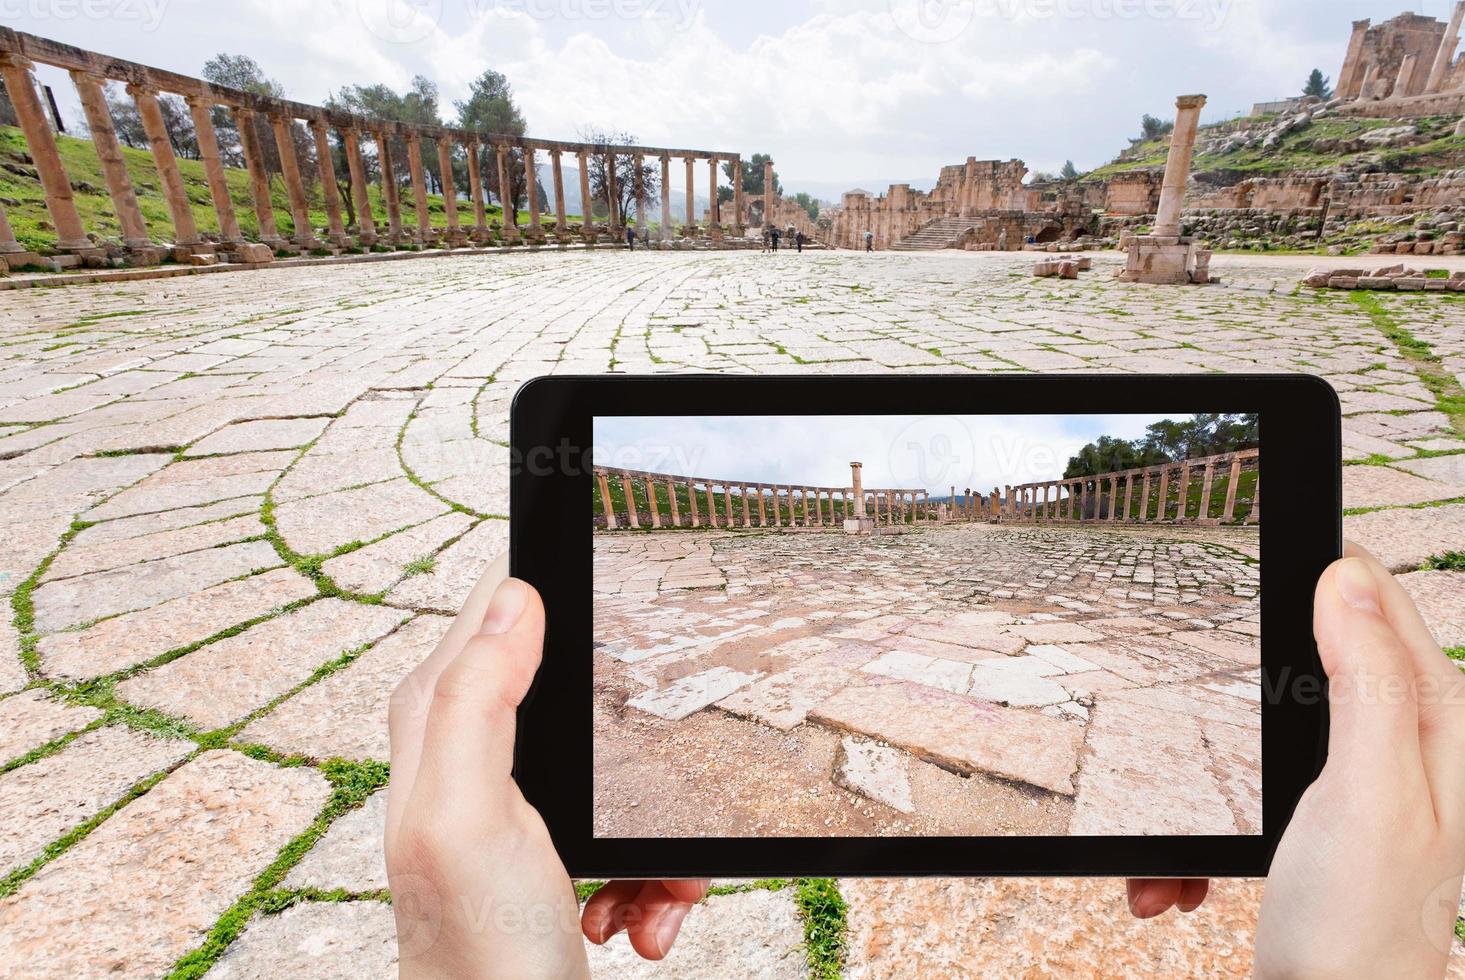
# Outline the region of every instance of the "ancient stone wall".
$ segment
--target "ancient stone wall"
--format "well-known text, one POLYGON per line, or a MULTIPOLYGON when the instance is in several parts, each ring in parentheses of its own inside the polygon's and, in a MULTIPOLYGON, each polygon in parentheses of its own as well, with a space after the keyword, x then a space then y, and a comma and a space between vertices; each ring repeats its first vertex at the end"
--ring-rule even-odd
POLYGON ((1465 76, 1465 59, 1454 60, 1462 18, 1462 4, 1456 3, 1449 24, 1408 11, 1376 26, 1367 20, 1355 21, 1336 88, 1336 95, 1342 99, 1370 101, 1397 100, 1456 90, 1465 76))

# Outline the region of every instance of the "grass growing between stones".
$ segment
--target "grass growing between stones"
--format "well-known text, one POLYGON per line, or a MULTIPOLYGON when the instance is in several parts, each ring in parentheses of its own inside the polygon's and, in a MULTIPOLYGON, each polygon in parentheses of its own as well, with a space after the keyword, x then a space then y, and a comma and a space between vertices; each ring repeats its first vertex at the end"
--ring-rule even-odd
POLYGON ((841 973, 845 950, 848 905, 840 893, 835 880, 824 878, 801 878, 794 882, 794 898, 804 922, 805 947, 810 976, 818 980, 837 980, 841 973))
POLYGON ((1417 338, 1397 321, 1376 294, 1363 290, 1355 290, 1350 295, 1351 300, 1368 316, 1375 328, 1394 344, 1399 352, 1416 372, 1420 380, 1436 399, 1436 408, 1447 417, 1455 434, 1465 437, 1465 389, 1454 375, 1442 365, 1440 356, 1434 352, 1430 344, 1417 338))
POLYGON ((195 980, 209 971, 229 946, 242 932, 256 911, 268 911, 267 906, 278 901, 277 888, 289 872, 319 840, 335 820, 349 811, 360 807, 372 793, 385 786, 389 777, 389 765, 379 762, 354 763, 341 760, 330 760, 322 765, 320 771, 333 784, 333 792, 325 807, 310 827, 283 847, 277 857, 255 880, 251 889, 220 917, 201 946, 181 958, 168 975, 171 980, 195 980))
POLYGON ((1429 557, 1422 567, 1426 570, 1440 570, 1465 572, 1465 552, 1452 551, 1429 557))

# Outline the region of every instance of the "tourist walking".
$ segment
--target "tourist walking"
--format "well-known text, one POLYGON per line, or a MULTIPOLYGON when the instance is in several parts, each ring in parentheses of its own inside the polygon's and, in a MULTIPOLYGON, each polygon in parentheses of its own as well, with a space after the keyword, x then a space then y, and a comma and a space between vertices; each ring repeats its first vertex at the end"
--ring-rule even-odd
POLYGON ((772 251, 776 252, 779 247, 780 231, 777 227, 773 227, 770 232, 771 238, 771 245, 772 251))
POLYGON ((872 231, 866 230, 864 234, 865 252, 873 252, 873 243, 874 237, 872 231))
POLYGON ((805 234, 800 229, 795 236, 795 240, 798 252, 801 253, 806 240, 805 234))
POLYGON ((771 248, 771 230, 766 224, 761 228, 762 253, 770 252, 771 248))
POLYGON ((635 230, 634 226, 627 224, 625 231, 626 241, 628 250, 634 250, 636 238, 635 230))

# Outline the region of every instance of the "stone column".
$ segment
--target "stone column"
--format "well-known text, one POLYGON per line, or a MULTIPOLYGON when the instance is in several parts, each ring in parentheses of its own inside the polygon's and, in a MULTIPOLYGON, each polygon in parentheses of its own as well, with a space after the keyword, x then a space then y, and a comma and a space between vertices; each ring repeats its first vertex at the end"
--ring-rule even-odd
POLYGON ((706 486, 706 506, 709 524, 713 529, 718 526, 717 522, 716 507, 712 485, 709 481, 706 486))
POLYGON ((1259 522, 1260 507, 1260 477, 1258 472, 1258 477, 1254 487, 1253 501, 1252 506, 1247 516, 1243 521, 1244 525, 1255 524, 1259 522))
POLYGON ((1135 475, 1134 473, 1128 473, 1125 479, 1125 492, 1122 516, 1122 521, 1128 523, 1131 519, 1131 506, 1135 475))
POLYGON ((694 481, 689 480, 687 484, 691 527, 696 528, 701 526, 698 510, 696 489, 694 481))
POLYGON ((751 525, 748 495, 748 487, 745 485, 740 488, 741 496, 742 524, 744 528, 751 528, 752 524, 751 525))
POLYGON ((661 529, 662 525, 660 513, 656 495, 656 485, 652 480, 646 479, 644 483, 652 519, 652 523, 653 529, 661 529))
POLYGON ((1168 501, 1169 467, 1161 469, 1157 497, 1156 520, 1163 523, 1168 517, 1168 501))
POLYGON ((1179 237, 1181 233, 1181 218, 1184 196, 1190 172, 1196 133, 1200 112, 1206 101, 1205 95, 1180 96, 1176 101, 1177 114, 1162 187, 1155 226, 1152 233, 1154 237, 1179 237))
POLYGON ((728 485, 724 485, 723 496, 725 519, 725 526, 729 528, 734 527, 734 521, 732 501, 732 487, 728 485))
POLYGON ((671 479, 665 480, 665 486, 668 494, 671 525, 678 528, 681 526, 679 509, 679 505, 676 493, 676 485, 671 479))
POLYGON ((1151 474, 1148 470, 1144 472, 1140 500, 1140 506, 1138 518, 1141 523, 1148 521, 1149 498, 1151 474))
POLYGON ((1424 89, 1424 93, 1433 93, 1441 91, 1447 73, 1452 63, 1453 56, 1458 42, 1462 19, 1465 18, 1465 0, 1456 3, 1450 20, 1437 51, 1424 89))
POLYGON ((520 238, 517 223, 517 213, 516 202, 513 196, 509 165, 509 148, 503 144, 495 144, 494 149, 495 153, 499 195, 503 217, 503 235, 506 242, 518 242, 520 238))
POLYGON ((177 246, 200 246, 203 241, 199 234, 191 205, 178 168, 170 137, 160 107, 156 90, 138 85, 128 85, 127 92, 134 97, 174 225, 174 241, 177 246))
POLYGON ((561 157, 562 151, 557 148, 549 150, 552 168, 552 178, 555 207, 556 221, 555 229, 558 234, 564 234, 567 230, 567 220, 561 157))
POLYGON ((1187 463, 1181 466, 1181 477, 1178 487, 1176 520, 1182 521, 1188 518, 1188 493, 1190 478, 1190 467, 1187 463))
POLYGON ((233 107, 232 111, 251 183, 251 193, 258 224, 260 241, 274 250, 284 249, 287 244, 280 235, 275 221, 268 173, 266 169, 256 123, 257 116, 253 110, 242 107, 233 107))
POLYGON ((607 524, 607 528, 612 530, 617 529, 618 525, 610 493, 607 477, 604 472, 597 472, 596 475, 601 497, 602 505, 607 524))
POLYGON ((894 509, 895 511, 895 496, 893 491, 886 491, 885 495, 887 526, 893 526, 895 522, 894 509))
POLYGON ((1418 61, 1417 54, 1411 53, 1403 58, 1391 92, 1391 98, 1403 98, 1410 94, 1409 89, 1418 61))
POLYGON ((659 239, 664 242, 669 239, 671 231, 669 174, 670 168, 670 156, 664 153, 659 156, 660 164, 660 208, 659 239))
POLYGON ((216 132, 212 119, 213 101, 202 94, 185 96, 193 124, 201 158, 209 184, 212 201, 219 225, 221 237, 225 245, 238 245, 244 241, 232 202, 225 169, 219 151, 216 132))
POLYGON ((1241 460, 1239 456, 1232 459, 1231 463, 1223 512, 1222 520, 1228 522, 1233 521, 1237 489, 1241 473, 1241 460))
POLYGON ((281 113, 270 113, 268 117, 273 131, 294 224, 293 244, 304 250, 318 248, 321 243, 314 236, 309 214, 309 205, 294 145, 294 119, 281 113))
POLYGON ((25 247, 20 244, 16 239, 3 204, 0 204, 0 255, 17 255, 26 251, 25 247))
POLYGON ((70 74, 80 99, 97 155, 103 171, 118 222, 123 243, 130 249, 150 250, 153 245, 130 178, 103 91, 104 78, 88 72, 73 70, 70 74))
POLYGON ((721 212, 718 196, 718 159, 715 155, 708 158, 709 168, 709 234, 715 238, 720 238, 721 212))
POLYGON ((481 159, 482 145, 477 137, 469 136, 466 146, 470 191, 474 213, 474 229, 470 237, 476 244, 486 243, 490 238, 486 215, 486 206, 482 176, 481 159))
POLYGON ((450 247, 462 247, 467 244, 467 235, 462 230, 459 216, 456 187, 453 172, 453 139, 448 136, 441 136, 436 140, 441 178, 442 192, 446 222, 445 240, 450 247))
POLYGON ((397 183, 391 149, 391 135, 384 131, 378 131, 373 135, 377 144, 382 183, 382 192, 388 219, 388 238, 394 244, 403 241, 405 234, 402 226, 399 187, 397 183))
POLYGON ((57 233, 57 249, 70 252, 95 252, 97 246, 87 237, 74 201, 69 177, 60 156, 51 128, 45 117, 31 74, 32 64, 17 53, 0 53, 0 72, 44 192, 47 209, 57 233))
POLYGON ((1374 83, 1380 70, 1379 64, 1375 61, 1369 61, 1364 70, 1362 78, 1359 84, 1359 99, 1372 100, 1373 96, 1374 83))
POLYGON ((646 198, 644 179, 644 155, 638 153, 634 155, 633 160, 634 173, 632 187, 634 202, 636 210, 636 222, 639 232, 647 227, 646 198))
POLYGON ((1365 19, 1353 22, 1350 40, 1342 69, 1339 75, 1335 92, 1338 98, 1356 98, 1361 81, 1361 69, 1360 60, 1366 34, 1371 22, 1365 19))
POLYGON ((1205 465, 1202 478, 1202 486, 1198 512, 1196 520, 1202 523, 1210 523, 1210 504, 1214 475, 1214 461, 1208 460, 1205 465))
POLYGON ((619 192, 616 171, 615 155, 607 148, 605 155, 605 184, 607 203, 608 225, 612 235, 619 239, 622 229, 619 201, 619 192))
POLYGON ((1040 515, 1045 521, 1048 517, 1049 491, 1049 485, 1045 483, 1041 487, 1040 515))
POLYGON ((323 119, 311 119, 309 124, 314 139, 319 177, 322 187, 322 197, 326 209, 328 238, 336 247, 345 247, 351 244, 346 234, 342 213, 341 203, 335 175, 333 158, 329 142, 327 125, 323 119))
POLYGON ((758 485, 756 489, 758 496, 759 527, 767 527, 767 510, 765 496, 765 492, 766 488, 762 485, 758 485))
POLYGON ((733 201, 734 215, 732 223, 732 230, 734 235, 740 237, 745 234, 745 204, 740 155, 732 158, 733 170, 733 201))
POLYGON ((581 198, 582 222, 582 234, 587 242, 593 241, 595 236, 594 225, 593 203, 590 193, 589 167, 587 150, 582 149, 577 152, 581 198))
POLYGON ((621 480, 627 511, 627 518, 629 526, 633 529, 640 529, 637 505, 634 496, 633 486, 629 477, 623 476, 621 480))
POLYGON ((694 177, 695 157, 684 157, 686 181, 685 195, 686 199, 685 230, 688 237, 695 237, 697 233, 697 219, 695 207, 694 177))
POLYGON ((421 138, 419 133, 407 133, 404 138, 407 146, 409 170, 416 214, 416 239, 419 243, 426 244, 433 242, 435 238, 431 223, 421 149, 421 138))
POLYGON ((528 218, 526 236, 536 242, 544 238, 540 215, 537 182, 537 149, 534 144, 525 142, 522 147, 523 161, 525 177, 528 218))
POLYGON ((774 216, 775 195, 774 190, 774 165, 771 159, 764 163, 764 205, 763 218, 765 226, 771 226, 774 216))

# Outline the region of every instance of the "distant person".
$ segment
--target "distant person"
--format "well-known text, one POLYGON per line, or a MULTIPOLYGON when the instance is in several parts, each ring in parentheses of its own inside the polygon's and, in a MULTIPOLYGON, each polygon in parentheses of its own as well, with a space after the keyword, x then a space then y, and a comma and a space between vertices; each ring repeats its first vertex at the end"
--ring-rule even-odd
POLYGON ((771 245, 772 251, 776 252, 779 248, 779 243, 781 232, 777 227, 773 227, 770 232, 771 240, 771 245))
POLYGON ((797 250, 800 254, 807 239, 804 233, 801 230, 796 232, 795 239, 797 250))
POLYGON ((873 232, 867 229, 864 233, 865 252, 873 252, 873 243, 874 239, 873 232))
POLYGON ((766 253, 771 251, 771 230, 766 224, 761 230, 762 252, 766 253))
POLYGON ((649 249, 650 235, 649 226, 644 226, 641 231, 641 239, 643 246, 649 249))
POLYGON ((997 244, 999 251, 1006 251, 1008 248, 1008 230, 1004 227, 999 232, 997 244))
POLYGON ((634 226, 628 224, 625 230, 626 242, 629 250, 634 250, 636 238, 636 234, 634 226))

